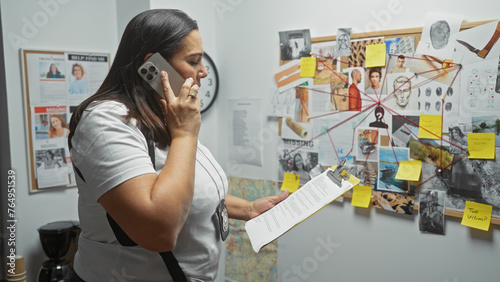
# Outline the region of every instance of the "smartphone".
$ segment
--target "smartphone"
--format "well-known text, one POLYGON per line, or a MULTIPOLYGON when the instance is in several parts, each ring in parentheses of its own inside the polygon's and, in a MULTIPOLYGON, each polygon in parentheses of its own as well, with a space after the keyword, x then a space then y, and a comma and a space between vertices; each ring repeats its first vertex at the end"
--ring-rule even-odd
POLYGON ((160 53, 155 53, 146 61, 139 67, 138 72, 141 77, 162 97, 165 99, 163 91, 163 86, 161 80, 160 71, 166 71, 168 75, 169 82, 173 91, 175 96, 179 95, 181 88, 185 80, 163 57, 160 53))

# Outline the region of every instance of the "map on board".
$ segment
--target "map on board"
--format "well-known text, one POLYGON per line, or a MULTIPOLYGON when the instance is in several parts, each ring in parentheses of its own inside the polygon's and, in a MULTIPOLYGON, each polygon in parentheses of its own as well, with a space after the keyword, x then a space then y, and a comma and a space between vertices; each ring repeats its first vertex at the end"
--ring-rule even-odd
MULTIPOLYGON (((230 219, 230 234, 226 240, 225 253, 226 265, 225 267, 226 271, 225 275, 226 281, 277 281, 278 274, 277 269, 278 254, 276 241, 269 244, 258 253, 254 252, 247 234, 244 227, 245 221, 230 219)), ((248 178, 229 177, 229 193, 236 196, 244 198, 248 200, 254 200, 262 197, 276 194, 276 184, 274 181, 247 179, 248 178)))

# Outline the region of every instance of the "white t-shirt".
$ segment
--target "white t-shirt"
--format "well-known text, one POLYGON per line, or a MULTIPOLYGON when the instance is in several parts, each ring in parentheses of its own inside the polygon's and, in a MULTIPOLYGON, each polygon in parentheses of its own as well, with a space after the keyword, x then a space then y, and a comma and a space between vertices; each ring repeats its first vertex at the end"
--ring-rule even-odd
POLYGON ((386 89, 382 90, 381 85, 378 89, 374 90, 371 86, 369 87, 365 90, 365 94, 370 95, 376 95, 374 94, 378 95, 385 94, 385 90, 386 89))
MULTIPOLYGON (((144 174, 155 172, 148 151, 146 138, 136 126, 136 120, 132 119, 127 125, 124 118, 128 111, 121 102, 107 101, 93 106, 91 111, 86 111, 80 121, 72 139, 71 157, 73 164, 82 172, 85 182, 76 175, 79 194, 78 206, 81 231, 79 239, 79 249, 75 257, 74 267, 79 276, 86 281, 170 281, 171 277, 159 254, 145 249, 139 246, 125 247, 119 244, 106 218, 106 212, 97 201, 102 195, 128 179, 144 174)), ((207 149, 198 142, 194 195, 191 208, 186 221, 179 235, 173 252, 189 281, 213 281, 216 277, 222 244, 218 228, 218 222, 214 214, 220 199, 225 198, 228 188, 227 179, 222 169, 207 149)), ((155 147, 156 172, 161 171, 169 150, 161 150, 155 147)))

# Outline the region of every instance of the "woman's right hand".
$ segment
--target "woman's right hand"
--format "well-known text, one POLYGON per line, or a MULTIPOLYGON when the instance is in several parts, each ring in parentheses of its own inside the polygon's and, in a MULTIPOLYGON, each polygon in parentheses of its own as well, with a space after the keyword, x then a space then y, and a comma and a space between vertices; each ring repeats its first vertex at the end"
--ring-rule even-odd
POLYGON ((165 100, 161 99, 160 102, 163 108, 167 126, 169 130, 172 140, 176 138, 193 137, 197 140, 201 121, 201 115, 200 111, 201 105, 201 100, 197 97, 199 86, 195 84, 193 78, 188 78, 184 83, 177 97, 173 91, 168 80, 168 76, 166 72, 162 70, 161 77, 165 96, 165 100))
POLYGON ((136 176, 118 185, 101 196, 99 202, 120 226, 136 243, 149 250, 157 252, 171 251, 175 246, 179 233, 185 222, 190 210, 194 193, 194 177, 198 136, 201 120, 200 107, 202 102, 196 96, 200 86, 194 84, 194 79, 186 79, 177 98, 171 89, 166 72, 162 72, 161 76, 165 98, 160 100, 165 116, 165 121, 171 136, 171 142, 166 160, 160 173, 147 173, 136 176))

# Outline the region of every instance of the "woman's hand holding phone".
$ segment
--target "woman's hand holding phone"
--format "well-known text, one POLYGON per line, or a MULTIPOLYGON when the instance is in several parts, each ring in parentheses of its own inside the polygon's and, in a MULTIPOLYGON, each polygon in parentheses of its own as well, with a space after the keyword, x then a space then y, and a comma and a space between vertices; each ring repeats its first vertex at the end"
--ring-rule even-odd
POLYGON ((163 108, 166 119, 166 122, 169 129, 172 140, 176 138, 193 137, 197 140, 201 123, 201 115, 200 111, 201 105, 201 100, 197 97, 199 86, 194 83, 194 78, 188 78, 183 84, 177 98, 170 85, 168 75, 165 71, 161 71, 161 78, 165 100, 161 99, 160 102, 163 108))

